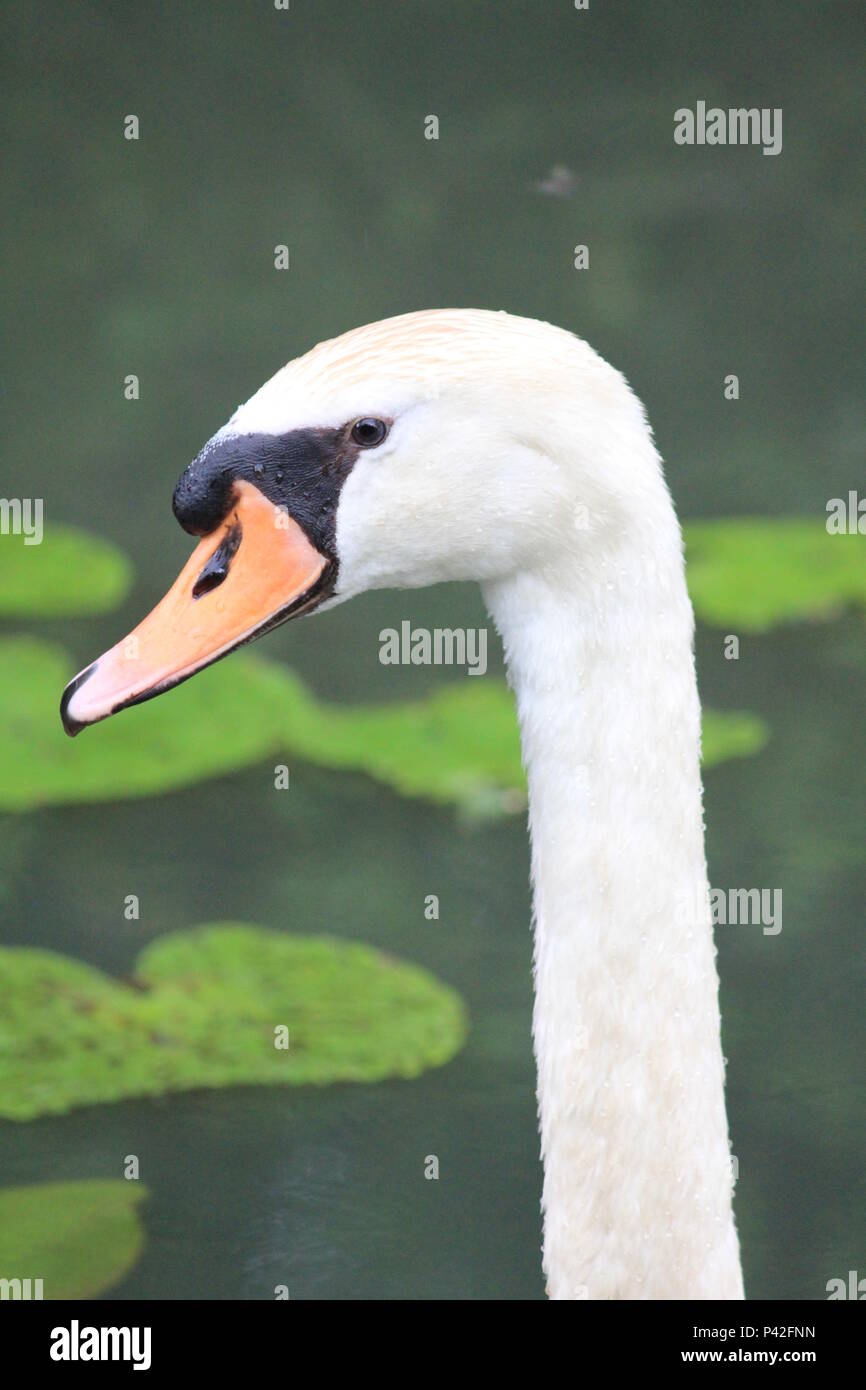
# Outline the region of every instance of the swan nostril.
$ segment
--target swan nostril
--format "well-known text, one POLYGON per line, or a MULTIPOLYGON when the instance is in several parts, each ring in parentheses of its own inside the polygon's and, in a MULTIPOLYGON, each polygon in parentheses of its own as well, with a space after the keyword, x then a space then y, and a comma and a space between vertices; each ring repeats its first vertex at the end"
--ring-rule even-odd
POLYGON ((242 529, 239 521, 235 520, 228 530, 222 541, 206 563, 192 589, 192 599, 199 599, 221 585, 228 576, 229 570, 242 538, 242 529))
POLYGON ((224 581, 228 574, 228 567, 216 568, 210 560, 192 589, 193 599, 198 599, 216 588, 224 581))

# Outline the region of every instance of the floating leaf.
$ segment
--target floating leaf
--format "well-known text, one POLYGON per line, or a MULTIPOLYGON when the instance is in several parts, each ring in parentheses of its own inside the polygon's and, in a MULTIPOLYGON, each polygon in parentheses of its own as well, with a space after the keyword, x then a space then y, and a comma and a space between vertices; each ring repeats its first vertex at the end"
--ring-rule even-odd
POLYGON ((764 747, 769 737, 769 728, 759 716, 745 712, 723 712, 707 710, 703 712, 702 729, 702 762, 705 770, 722 762, 755 755, 764 747))
POLYGON ((474 806, 487 800, 505 810, 525 802, 525 784, 513 696, 504 683, 491 680, 448 685, 421 702, 358 707, 314 706, 300 715, 297 707, 286 711, 283 725, 285 746, 307 760, 333 767, 363 771, 403 793, 440 802, 474 806))
POLYGON ((688 585, 698 617, 714 625, 735 627, 741 631, 759 633, 787 620, 828 618, 850 603, 866 605, 866 537, 856 534, 830 535, 821 521, 795 518, 770 519, 748 518, 688 523, 685 529, 688 585))
POLYGON ((449 1060, 461 1047, 467 1026, 460 996, 421 968, 388 957, 365 945, 317 937, 296 937, 241 924, 221 924, 161 937, 140 956, 132 988, 87 965, 49 952, 24 948, 0 949, 0 1117, 22 1120, 83 1105, 198 1088, 248 1084, 319 1084, 341 1081, 370 1082, 393 1076, 410 1077, 449 1060), (275 1028, 288 1029, 288 1049, 275 1046, 275 1028))
MULTIPOLYGON (((0 692, 0 809, 18 811, 40 805, 144 796, 184 786, 250 765, 271 754, 294 755, 325 766, 363 771, 403 793, 488 814, 518 809, 526 800, 513 698, 504 683, 491 680, 449 685, 423 701, 381 706, 345 707, 320 703, 290 671, 250 655, 239 655, 204 672, 166 696, 113 719, 73 741, 62 734, 57 699, 71 671, 68 659, 60 648, 33 639, 17 638, 0 642, 0 663, 9 675, 0 692)), ((705 713, 705 765, 757 751, 767 736, 764 726, 752 715, 705 713)))
POLYGON ((80 1299, 96 1296, 117 1283, 136 1262, 145 1241, 136 1208, 148 1195, 139 1182, 117 1180, 91 1180, 0 1189, 0 1278, 41 1279, 44 1299, 80 1299))
POLYGON ((240 658, 228 665, 215 666, 165 697, 107 722, 73 741, 64 735, 59 718, 59 695, 71 673, 68 655, 59 647, 30 638, 0 640, 0 662, 6 677, 0 688, 0 809, 20 810, 39 805, 143 796, 187 785, 250 765, 279 747, 279 726, 284 719, 294 684, 284 671, 253 658, 240 658))
POLYGON ((0 535, 0 616, 46 618, 92 614, 111 610, 125 598, 131 579, 131 566, 123 553, 110 543, 69 527, 46 526, 41 544, 27 545, 23 535, 0 535))

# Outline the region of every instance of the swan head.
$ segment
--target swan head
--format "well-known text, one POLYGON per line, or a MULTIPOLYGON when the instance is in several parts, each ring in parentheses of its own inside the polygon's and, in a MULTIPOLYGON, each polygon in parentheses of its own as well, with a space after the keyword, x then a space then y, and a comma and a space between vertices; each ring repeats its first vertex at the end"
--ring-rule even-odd
POLYGON ((379 587, 420 587, 444 580, 495 581, 551 562, 562 548, 590 553, 601 537, 616 535, 616 516, 641 482, 609 464, 624 456, 616 435, 646 428, 641 408, 622 378, 580 340, 559 328, 502 313, 441 310, 410 314, 348 332, 289 363, 242 405, 185 470, 174 492, 174 515, 200 541, 172 588, 140 626, 70 682, 60 710, 68 734, 170 688, 281 622, 379 587))

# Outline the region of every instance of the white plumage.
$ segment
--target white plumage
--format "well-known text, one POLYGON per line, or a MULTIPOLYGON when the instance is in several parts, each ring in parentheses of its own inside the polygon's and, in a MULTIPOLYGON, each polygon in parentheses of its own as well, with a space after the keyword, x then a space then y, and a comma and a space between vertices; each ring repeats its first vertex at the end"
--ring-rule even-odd
POLYGON ((535 1043, 544 1179, 544 1265, 551 1298, 741 1299, 743 1291, 735 1226, 715 966, 704 851, 699 757, 700 717, 692 650, 693 616, 686 589, 680 532, 642 407, 623 378, 578 338, 547 324, 484 311, 429 311, 371 325, 319 346, 278 373, 228 422, 226 432, 280 431, 373 415, 394 419, 387 442, 357 462, 342 491, 337 520, 340 577, 332 604, 367 589, 478 579, 502 639, 517 703, 529 785, 535 929, 535 1043))
POLYGON ((742 1298, 724 1095, 717 982, 704 851, 699 761, 700 717, 692 649, 693 628, 679 528, 642 408, 622 377, 577 338, 549 325, 496 313, 454 310, 406 315, 348 333, 290 363, 240 408, 183 476, 174 500, 179 520, 202 539, 167 596, 131 635, 77 676, 64 693, 61 713, 70 734, 166 689, 289 615, 384 586, 413 587, 453 579, 479 581, 501 636, 518 709, 529 790, 535 942, 534 1035, 544 1176, 544 1265, 552 1298, 742 1298), (284 456, 294 468, 282 494, 273 492, 284 456), (354 438, 358 426, 372 427, 372 448, 354 438))

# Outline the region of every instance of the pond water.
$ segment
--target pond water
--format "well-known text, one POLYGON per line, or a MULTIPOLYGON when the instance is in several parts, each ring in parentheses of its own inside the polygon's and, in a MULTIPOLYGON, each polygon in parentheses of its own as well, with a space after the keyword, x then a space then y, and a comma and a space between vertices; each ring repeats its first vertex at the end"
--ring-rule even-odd
MULTIPOLYGON (((7 259, 12 340, 3 376, 7 443, 1 492, 44 497, 47 519, 75 523, 121 544, 136 564, 135 590, 119 614, 38 627, 69 648, 71 670, 99 653, 157 600, 189 551, 168 507, 176 476, 215 428, 278 366, 319 339, 398 311, 455 304, 507 309, 573 327, 627 374, 649 409, 681 516, 823 513, 862 478, 863 421, 857 417, 853 243, 857 222, 853 8, 670 4, 664 14, 636 2, 577 14, 568 5, 405 3, 183 7, 100 3, 51 13, 26 2, 4 17, 13 129, 7 159, 15 213, 7 259), (672 110, 703 96, 724 106, 761 101, 784 109, 784 152, 675 147, 672 110), (558 164, 571 171, 568 197, 535 190, 558 164), (140 115, 140 141, 122 139, 123 115, 140 115), (273 246, 290 246, 290 271, 274 271, 273 246), (739 374, 740 400, 723 399, 725 373, 739 374), (440 115, 440 140, 424 141, 424 116, 440 115), (573 269, 575 244, 590 246, 590 270, 573 269), (140 376, 140 400, 123 399, 126 374, 140 376)), ((201 922, 225 920, 359 939, 426 966, 463 994, 472 1026, 455 1061, 414 1081, 295 1090, 245 1088, 105 1106, 0 1129, 0 1185, 119 1175, 124 1154, 137 1153, 148 1192, 145 1253, 109 1297, 268 1298, 284 1283, 293 1298, 541 1298, 538 1148, 532 1059, 528 852, 522 815, 476 823, 355 776, 296 764, 289 793, 275 794, 272 764, 155 799, 3 817, 0 862, 4 944, 48 946, 123 976, 150 938, 201 922), (123 920, 126 894, 140 896, 141 920, 123 920), (440 1158, 440 1181, 424 1181, 424 1156, 440 1158), (424 897, 439 895, 440 921, 424 920, 424 897)), ((730 1119, 739 1172, 736 1203, 749 1296, 812 1299, 864 1261, 863 902, 866 887, 862 614, 742 639, 740 661, 724 661, 721 632, 698 627, 699 678, 707 706, 758 711, 772 727, 765 752, 708 773, 706 801, 711 882, 783 889, 783 930, 718 929, 730 1119)), ((473 589, 445 585, 429 592, 375 595, 273 634, 260 647, 334 702, 416 698, 458 673, 379 665, 379 630, 390 625, 483 626, 486 617, 473 589)), ((490 674, 502 674, 491 630, 490 674)))

